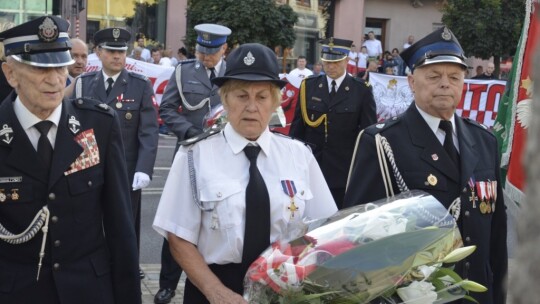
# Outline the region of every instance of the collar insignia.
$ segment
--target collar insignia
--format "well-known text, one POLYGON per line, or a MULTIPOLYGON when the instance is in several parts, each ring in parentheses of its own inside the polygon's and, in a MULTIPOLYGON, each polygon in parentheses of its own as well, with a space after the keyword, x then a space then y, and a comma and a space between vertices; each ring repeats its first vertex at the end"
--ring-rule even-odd
POLYGON ((11 128, 6 124, 5 123, 0 131, 0 137, 5 137, 1 140, 4 142, 8 144, 10 144, 13 138, 12 133, 13 133, 13 129, 11 128))
POLYGON ((73 134, 77 134, 80 130, 80 123, 76 118, 75 116, 70 116, 68 124, 69 124, 69 128, 70 130, 73 134))

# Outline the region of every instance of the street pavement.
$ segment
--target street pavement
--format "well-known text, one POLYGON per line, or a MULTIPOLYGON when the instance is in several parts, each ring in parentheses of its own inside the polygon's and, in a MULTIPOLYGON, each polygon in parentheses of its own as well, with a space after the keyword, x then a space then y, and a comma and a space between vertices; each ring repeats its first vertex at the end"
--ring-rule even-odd
MULTIPOLYGON (((141 282, 143 304, 152 304, 154 296, 159 290, 159 276, 161 255, 161 251, 163 239, 159 234, 152 229, 152 224, 162 191, 169 172, 173 157, 176 140, 176 136, 160 136, 159 140, 158 153, 155 164, 153 178, 149 186, 142 192, 140 257, 141 269, 145 272, 146 276, 141 282)), ((513 228, 516 220, 512 213, 509 213, 509 245, 510 257, 512 257, 513 249, 516 245, 516 236, 513 228)), ((185 274, 183 274, 176 290, 176 295, 170 303, 175 304, 179 304, 183 303, 183 290, 185 282, 185 274)), ((511 269, 514 261, 510 258, 509 265, 511 269)))
MULTIPOLYGON (((145 278, 141 280, 142 298, 144 304, 152 304, 154 296, 159 290, 159 275, 160 269, 161 251, 163 239, 159 234, 152 229, 152 224, 163 188, 170 169, 173 157, 176 140, 176 136, 159 136, 158 153, 155 164, 153 177, 149 186, 142 191, 141 222, 141 233, 140 256, 141 269, 145 272, 145 278)), ((177 288, 176 295, 170 303, 175 304, 179 304, 183 303, 183 291, 185 280, 185 274, 182 274, 181 280, 177 288)))

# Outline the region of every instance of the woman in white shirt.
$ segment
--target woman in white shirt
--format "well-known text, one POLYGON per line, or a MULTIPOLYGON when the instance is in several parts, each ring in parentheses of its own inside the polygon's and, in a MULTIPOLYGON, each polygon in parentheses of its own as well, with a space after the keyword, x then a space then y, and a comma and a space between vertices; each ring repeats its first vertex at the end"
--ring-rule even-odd
POLYGON ((243 298, 243 279, 249 265, 273 242, 284 237, 290 224, 303 219, 328 217, 337 211, 334 201, 318 165, 310 150, 302 143, 284 136, 271 133, 268 127, 270 117, 281 102, 280 89, 286 84, 278 78, 279 70, 276 57, 272 50, 261 44, 243 44, 227 57, 227 69, 224 76, 215 78, 211 81, 220 87, 220 96, 228 117, 228 122, 222 131, 213 129, 197 138, 186 141, 176 155, 162 195, 153 225, 158 232, 168 238, 173 256, 188 276, 184 294, 184 303, 247 303, 243 298))

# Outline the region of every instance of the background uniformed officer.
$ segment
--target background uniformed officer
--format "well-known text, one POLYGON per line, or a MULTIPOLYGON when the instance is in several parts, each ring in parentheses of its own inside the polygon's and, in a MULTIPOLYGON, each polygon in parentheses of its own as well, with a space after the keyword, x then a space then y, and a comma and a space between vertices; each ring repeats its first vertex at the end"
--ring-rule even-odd
MULTIPOLYGON (((102 64, 102 70, 81 75, 75 82, 74 96, 82 96, 94 98, 101 101, 116 110, 120 120, 128 175, 132 186, 131 197, 133 214, 138 244, 140 243, 141 189, 148 186, 153 172, 153 168, 157 153, 158 137, 158 131, 157 112, 153 105, 154 93, 151 83, 145 76, 125 70, 126 58, 126 52, 131 33, 121 28, 106 28, 95 33, 94 38, 97 48, 97 54, 102 64)), ((141 271, 141 277, 145 276, 141 271)))
POLYGON ((132 220, 121 133, 116 113, 107 105, 85 98, 68 101, 63 94, 67 76, 67 66, 73 63, 69 50, 71 46, 67 32, 69 24, 66 20, 53 16, 43 16, 0 33, 0 38, 5 44, 7 60, 1 67, 10 85, 16 90, 0 105, 0 241, 0 303, 89 303, 141 303, 141 296, 135 233, 132 220), (28 226, 36 228, 23 233, 28 226), (10 234, 24 234, 17 237, 9 237, 10 234))
MULTIPOLYGON (((224 75, 226 68, 226 64, 222 57, 227 49, 226 39, 231 32, 229 28, 215 24, 201 24, 194 27, 197 33, 196 60, 186 60, 179 63, 169 81, 161 102, 159 112, 162 119, 170 130, 177 136, 179 142, 197 135, 203 132, 204 119, 211 109, 221 104, 217 86, 211 84, 210 79, 224 75)), ((168 303, 174 295, 182 270, 171 256, 168 242, 164 239, 161 258, 160 288, 153 301, 158 304, 168 303)), ((175 152, 179 148, 178 143, 175 152)))
MULTIPOLYGON (((456 269, 461 276, 486 286, 489 291, 482 293, 470 293, 479 303, 505 303, 505 287, 503 283, 507 272, 507 227, 506 214, 499 174, 499 160, 495 135, 474 121, 457 116, 454 111, 461 99, 464 80, 467 67, 463 50, 457 40, 448 28, 443 27, 420 40, 402 52, 401 56, 413 73, 407 77, 415 98, 414 102, 403 115, 388 122, 367 128, 359 140, 345 199, 345 207, 365 203, 386 197, 385 190, 375 144, 375 135, 379 134, 386 138, 393 151, 393 157, 407 187, 426 191, 448 208, 457 197, 461 199, 461 210, 458 223, 465 245, 477 245, 476 251, 457 265, 456 269)), ((393 188, 399 190, 395 177, 392 173, 393 188)))
POLYGON ((326 75, 309 78, 302 83, 294 118, 289 135, 302 140, 312 145, 313 151, 328 184, 338 208, 342 208, 345 186, 356 138, 359 131, 376 122, 376 108, 374 98, 370 88, 361 80, 354 78, 346 73, 347 59, 353 41, 333 38, 322 41, 321 57, 326 75))

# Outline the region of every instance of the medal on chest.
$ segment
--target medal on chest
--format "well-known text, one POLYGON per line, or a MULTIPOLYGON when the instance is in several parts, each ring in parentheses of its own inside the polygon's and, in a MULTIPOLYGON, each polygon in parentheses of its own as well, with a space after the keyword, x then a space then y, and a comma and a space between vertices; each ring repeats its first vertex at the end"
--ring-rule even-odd
POLYGON ((290 199, 290 203, 288 207, 286 208, 289 210, 291 219, 295 217, 295 212, 300 211, 298 207, 296 205, 294 201, 294 196, 296 195, 297 191, 297 190, 294 184, 294 181, 290 180, 282 180, 281 183, 284 193, 288 195, 290 199))

